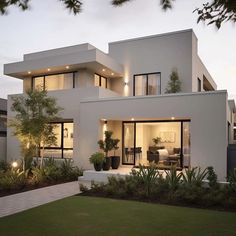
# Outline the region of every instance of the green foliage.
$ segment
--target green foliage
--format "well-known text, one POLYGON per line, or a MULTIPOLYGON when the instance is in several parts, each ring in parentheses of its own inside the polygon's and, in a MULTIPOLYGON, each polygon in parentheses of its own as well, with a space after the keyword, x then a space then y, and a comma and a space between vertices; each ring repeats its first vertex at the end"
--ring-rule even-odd
POLYGON ((234 171, 230 173, 227 179, 229 183, 228 190, 232 192, 236 193, 236 169, 234 169, 234 171))
POLYGON ((215 172, 213 167, 208 167, 207 170, 208 174, 207 172, 207 180, 209 181, 208 183, 210 188, 216 189, 219 188, 219 185, 217 181, 217 176, 215 172))
POLYGON ((197 167, 196 167, 191 169, 191 168, 185 170, 185 171, 182 175, 183 184, 188 187, 193 186, 202 187, 203 181, 206 177, 208 174, 208 170, 206 169, 202 171, 201 168, 197 167))
POLYGON ((90 158, 89 159, 90 163, 93 164, 99 164, 104 162, 105 158, 104 154, 100 152, 95 152, 97 153, 92 154, 90 158))
POLYGON ((6 161, 2 160, 0 162, 0 171, 6 172, 7 171, 11 169, 11 165, 6 161))
POLYGON ((138 181, 142 183, 145 189, 145 193, 147 197, 149 197, 151 193, 152 187, 157 180, 157 179, 159 176, 159 172, 156 165, 155 164, 151 164, 147 167, 142 165, 139 165, 139 167, 137 171, 135 170, 133 170, 131 174, 136 178, 137 178, 138 181))
MULTIPOLYGON (((29 9, 30 7, 30 0, 1 0, 0 3, 0 13, 2 14, 6 14, 9 7, 13 5, 13 6, 17 6, 19 8, 24 11, 29 9)), ((74 13, 75 15, 81 12, 81 10, 82 2, 78 0, 58 0, 63 3, 68 10, 69 8, 69 11, 74 13)))
MULTIPOLYGON (((208 25, 215 24, 218 29, 221 27, 222 23, 229 21, 236 23, 236 7, 235 0, 212 0, 210 4, 210 2, 203 3, 202 8, 197 8, 192 12, 196 12, 198 14, 198 18, 197 22, 203 21, 207 23, 208 25)), ((30 9, 30 0, 0 0, 0 12, 2 15, 7 13, 8 8, 11 6, 15 6, 19 8, 24 11, 30 9)), ((66 8, 75 15, 79 14, 82 10, 83 1, 75 0, 58 0, 63 3, 66 8)), ((175 0, 159 0, 161 8, 165 11, 171 9, 175 0)), ((121 6, 126 3, 133 1, 131 0, 112 0, 111 2, 113 6, 121 6)))
POLYGON ((69 159, 65 159, 61 164, 60 167, 60 171, 62 179, 68 181, 73 181, 78 179, 78 177, 83 175, 83 170, 76 166, 73 166, 73 160, 69 159))
POLYGON ((180 81, 177 69, 173 69, 171 73, 169 83, 168 81, 167 87, 165 93, 177 93, 181 92, 181 81, 180 81))
POLYGON ((182 172, 178 173, 177 172, 176 168, 173 166, 172 165, 169 171, 164 170, 166 175, 165 180, 168 185, 169 189, 172 191, 177 189, 180 184, 182 176, 182 172))
POLYGON ((114 139, 112 138, 113 132, 111 131, 106 131, 104 132, 105 136, 105 139, 103 140, 99 140, 98 142, 99 148, 103 150, 107 158, 108 154, 108 152, 112 150, 114 150, 114 151, 118 149, 118 146, 117 146, 120 140, 118 139, 114 139))
POLYGON ((7 170, 6 172, 0 172, 0 190, 18 190, 23 188, 26 184, 26 178, 24 174, 24 172, 20 172, 19 170, 15 171, 11 170, 7 170))
MULTIPOLYGON (((211 2, 205 1, 207 2, 203 3, 201 8, 197 8, 192 12, 196 12, 198 14, 198 18, 197 23, 201 22, 199 21, 205 22, 209 25, 214 24, 219 29, 224 22, 230 21, 235 23, 236 21, 236 5, 235 0, 211 0, 211 2)), ((173 3, 176 0, 159 0, 162 8, 165 11, 169 9, 172 9, 173 3)), ((125 3, 131 2, 131 0, 112 0, 112 4, 116 6, 120 6, 124 4, 125 3)))
POLYGON ((15 118, 10 121, 10 127, 12 127, 14 131, 13 133, 19 140, 21 144, 21 149, 25 159, 29 158, 37 154, 36 150, 40 150, 40 146, 42 148, 41 157, 41 167, 43 163, 44 147, 54 145, 56 144, 56 136, 54 132, 55 125, 52 122, 59 118, 58 114, 62 109, 57 106, 55 99, 47 96, 47 91, 33 90, 35 91, 27 91, 26 96, 14 96, 12 105, 11 110, 16 113, 15 118))

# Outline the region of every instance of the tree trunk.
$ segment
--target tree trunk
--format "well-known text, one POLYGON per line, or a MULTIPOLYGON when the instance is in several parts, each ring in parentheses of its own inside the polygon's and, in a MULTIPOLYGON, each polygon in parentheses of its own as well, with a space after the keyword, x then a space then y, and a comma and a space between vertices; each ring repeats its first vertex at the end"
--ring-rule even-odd
POLYGON ((41 170, 43 168, 43 164, 44 150, 44 146, 43 144, 41 155, 40 166, 41 170))

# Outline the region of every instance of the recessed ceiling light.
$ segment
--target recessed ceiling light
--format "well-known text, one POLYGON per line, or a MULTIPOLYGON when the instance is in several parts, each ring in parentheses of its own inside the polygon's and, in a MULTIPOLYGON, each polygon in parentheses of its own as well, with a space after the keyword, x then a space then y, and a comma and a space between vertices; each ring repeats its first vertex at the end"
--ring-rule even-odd
POLYGON ((103 72, 107 71, 105 70, 107 69, 102 69, 103 72))
POLYGON ((31 74, 31 71, 28 71, 28 74, 31 74))
POLYGON ((51 71, 50 67, 49 69, 48 67, 47 71, 51 71))
POLYGON ((134 118, 131 118, 131 121, 134 121, 134 118))
POLYGON ((71 67, 67 66, 66 65, 66 69, 69 69, 71 67))
POLYGON ((171 117, 171 120, 175 120, 175 117, 171 117))

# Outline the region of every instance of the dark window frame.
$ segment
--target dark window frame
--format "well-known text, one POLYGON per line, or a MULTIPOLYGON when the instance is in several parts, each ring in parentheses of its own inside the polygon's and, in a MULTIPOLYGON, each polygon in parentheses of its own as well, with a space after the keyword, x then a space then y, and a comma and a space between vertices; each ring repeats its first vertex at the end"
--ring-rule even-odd
POLYGON ((161 95, 161 72, 150 72, 152 73, 148 73, 134 74, 133 77, 133 96, 137 96, 135 94, 135 82, 136 76, 145 76, 146 78, 145 77, 146 81, 146 94, 144 94, 144 96, 148 96, 149 95, 148 92, 148 83, 149 85, 148 80, 149 80, 148 77, 150 75, 156 74, 160 75, 160 83, 159 90, 159 94, 156 95, 161 95))
POLYGON ((202 82, 200 78, 197 78, 198 82, 198 92, 201 92, 202 90, 202 82))
POLYGON ((102 75, 95 73, 93 74, 96 75, 99 77, 99 86, 100 88, 102 83, 101 82, 103 77, 105 80, 105 87, 107 90, 107 86, 108 82, 106 81, 108 81, 107 77, 102 76, 102 75))
POLYGON ((177 119, 175 120, 146 120, 140 121, 122 121, 122 165, 129 165, 136 166, 136 160, 134 157, 134 162, 132 163, 125 163, 124 160, 124 126, 126 123, 130 123, 134 124, 134 152, 133 154, 135 158, 136 142, 136 124, 139 123, 168 123, 179 122, 180 124, 181 146, 180 149, 180 168, 184 168, 183 163, 183 156, 184 158, 183 151, 183 124, 187 122, 191 124, 191 120, 189 119, 177 119))
MULTIPOLYGON (((73 123, 74 126, 74 122, 72 121, 62 121, 60 122, 52 122, 52 124, 60 124, 61 126, 61 135, 60 140, 61 138, 61 143, 60 147, 45 147, 45 149, 50 150, 60 150, 61 152, 61 158, 57 158, 60 159, 64 159, 64 150, 72 150, 73 152, 74 148, 65 148, 64 145, 64 124, 69 123, 73 123)), ((74 145, 74 138, 73 140, 73 147, 74 145)))
POLYGON ((46 74, 34 76, 31 79, 31 86, 32 92, 35 88, 34 89, 35 85, 34 87, 35 83, 35 78, 42 77, 43 77, 43 90, 45 90, 45 77, 50 76, 60 75, 67 74, 72 74, 72 88, 75 88, 75 73, 77 73, 77 71, 70 71, 72 72, 56 73, 50 74, 46 74))

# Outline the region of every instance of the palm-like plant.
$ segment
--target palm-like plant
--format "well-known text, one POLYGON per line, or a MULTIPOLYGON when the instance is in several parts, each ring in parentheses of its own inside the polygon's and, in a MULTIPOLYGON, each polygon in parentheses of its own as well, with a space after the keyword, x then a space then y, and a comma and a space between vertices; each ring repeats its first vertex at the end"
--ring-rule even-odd
POLYGON ((172 190, 176 190, 181 182, 182 174, 182 172, 178 173, 177 172, 176 168, 175 166, 171 166, 170 170, 169 171, 165 170, 166 177, 165 180, 168 185, 171 191, 172 190))
POLYGON ((143 165, 139 164, 139 170, 137 171, 133 170, 131 174, 135 176, 138 180, 139 181, 144 184, 146 196, 149 197, 151 193, 151 188, 153 185, 157 180, 160 175, 159 171, 158 170, 156 165, 155 164, 151 164, 147 167, 143 165))
POLYGON ((205 169, 202 171, 200 167, 196 167, 194 168, 190 168, 184 171, 186 172, 182 174, 183 178, 183 184, 187 186, 196 186, 201 187, 203 183, 203 181, 206 177, 208 175, 208 171, 209 170, 205 169))

